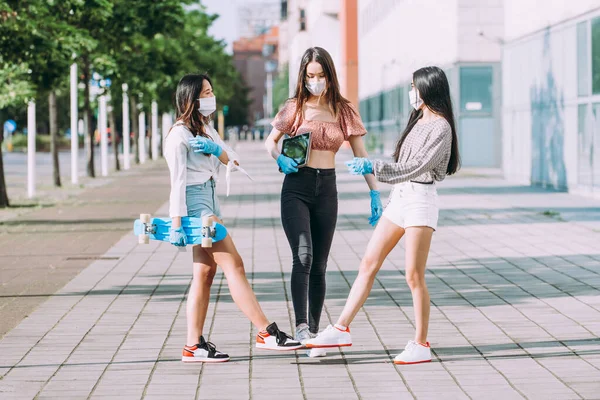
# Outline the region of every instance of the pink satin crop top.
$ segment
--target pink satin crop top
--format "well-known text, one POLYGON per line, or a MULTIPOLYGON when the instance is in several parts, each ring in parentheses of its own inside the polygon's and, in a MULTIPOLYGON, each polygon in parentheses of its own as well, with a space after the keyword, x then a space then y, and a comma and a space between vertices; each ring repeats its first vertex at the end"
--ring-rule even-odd
POLYGON ((330 113, 325 116, 313 112, 311 117, 311 112, 305 108, 303 113, 306 118, 295 118, 296 106, 296 101, 293 99, 287 101, 272 122, 272 126, 281 132, 291 136, 311 132, 311 149, 325 151, 337 152, 345 140, 354 135, 361 136, 366 135, 366 130, 355 107, 351 104, 340 112, 337 121, 334 120, 330 113), (330 121, 323 120, 328 117, 330 121))

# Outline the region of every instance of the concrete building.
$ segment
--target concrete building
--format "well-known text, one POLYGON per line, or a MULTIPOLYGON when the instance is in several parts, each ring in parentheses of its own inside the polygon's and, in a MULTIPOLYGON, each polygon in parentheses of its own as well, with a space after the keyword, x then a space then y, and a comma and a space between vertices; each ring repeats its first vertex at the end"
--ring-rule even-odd
POLYGON ((340 24, 339 16, 342 2, 341 0, 281 0, 281 10, 282 21, 280 25, 280 48, 286 49, 281 51, 279 61, 280 65, 289 64, 289 79, 290 97, 293 93, 298 79, 298 73, 302 56, 309 47, 317 46, 325 48, 331 55, 338 71, 343 63, 341 55, 340 24))
MULTIPOLYGON (((239 37, 244 37, 249 38, 261 35, 268 31, 272 27, 278 25, 279 19, 279 12, 280 6, 278 0, 272 0, 266 1, 261 1, 245 2, 238 5, 238 9, 237 17, 238 21, 239 37)), ((232 0, 223 0, 227 2, 232 0)))
POLYGON ((445 70, 450 82, 462 158, 464 166, 490 167, 500 167, 502 154, 501 115, 501 42, 504 30, 503 0, 422 0, 415 2, 388 0, 359 0, 359 91, 361 115, 369 130, 368 143, 370 149, 377 149, 385 154, 390 154, 401 132, 406 124, 410 109, 408 98, 413 71, 424 66, 435 65, 445 70))
POLYGON ((273 82, 266 79, 270 76, 269 71, 273 71, 277 66, 278 52, 278 36, 279 28, 276 26, 271 28, 265 33, 255 37, 249 38, 242 38, 233 42, 233 58, 235 67, 240 73, 250 91, 249 96, 252 102, 249 108, 249 120, 250 124, 263 118, 270 113, 270 103, 269 97, 270 93, 269 89, 273 82))
POLYGON ((542 3, 534 0, 505 0, 504 17, 506 22, 502 69, 503 89, 503 169, 506 177, 517 182, 542 186, 600 197, 600 0, 579 0, 575 1, 549 0, 542 3))

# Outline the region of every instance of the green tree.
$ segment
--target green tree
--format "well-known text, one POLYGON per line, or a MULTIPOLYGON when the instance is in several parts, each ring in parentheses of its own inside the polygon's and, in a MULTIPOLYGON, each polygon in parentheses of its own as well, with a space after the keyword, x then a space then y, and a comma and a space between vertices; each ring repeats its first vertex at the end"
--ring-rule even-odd
MULTIPOLYGON (((5 66, 0 69, 0 110, 12 105, 21 105, 25 106, 27 100, 33 96, 34 90, 32 84, 27 80, 28 74, 26 64, 5 64, 0 53, 0 63, 5 66)), ((2 148, 1 146, 4 139, 3 134, 3 130, 0 126, 0 208, 9 207, 9 201, 3 166, 2 148)), ((4 118, 0 118, 0 123, 4 123, 4 118)))
POLYGON ((280 73, 277 76, 273 86, 273 109, 276 113, 289 97, 289 67, 286 63, 281 69, 280 73))

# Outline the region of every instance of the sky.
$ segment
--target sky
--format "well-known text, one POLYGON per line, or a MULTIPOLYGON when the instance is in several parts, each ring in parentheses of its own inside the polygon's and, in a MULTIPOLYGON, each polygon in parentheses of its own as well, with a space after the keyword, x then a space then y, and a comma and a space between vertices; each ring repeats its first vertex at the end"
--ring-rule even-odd
POLYGON ((239 38, 239 30, 237 26, 237 10, 239 5, 250 3, 263 2, 271 2, 278 3, 278 0, 202 0, 198 2, 205 6, 208 13, 215 14, 219 14, 219 18, 214 23, 209 32, 218 39, 224 39, 227 43, 227 50, 230 54, 232 51, 232 42, 239 38))

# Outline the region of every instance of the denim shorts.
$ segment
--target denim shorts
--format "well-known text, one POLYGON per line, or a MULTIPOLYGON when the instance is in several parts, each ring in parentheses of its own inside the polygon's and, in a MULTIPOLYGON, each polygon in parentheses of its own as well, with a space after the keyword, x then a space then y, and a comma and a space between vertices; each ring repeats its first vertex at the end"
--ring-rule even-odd
POLYGON ((389 202, 382 215, 395 224, 403 228, 419 226, 423 226, 430 227, 435 230, 437 229, 439 210, 437 189, 435 184, 423 184, 411 182, 407 182, 394 185, 389 202))
POLYGON ((186 186, 186 200, 188 216, 193 217, 201 218, 205 216, 210 216, 214 215, 222 220, 219 202, 216 193, 216 187, 214 179, 211 179, 202 184, 197 184, 186 186))

